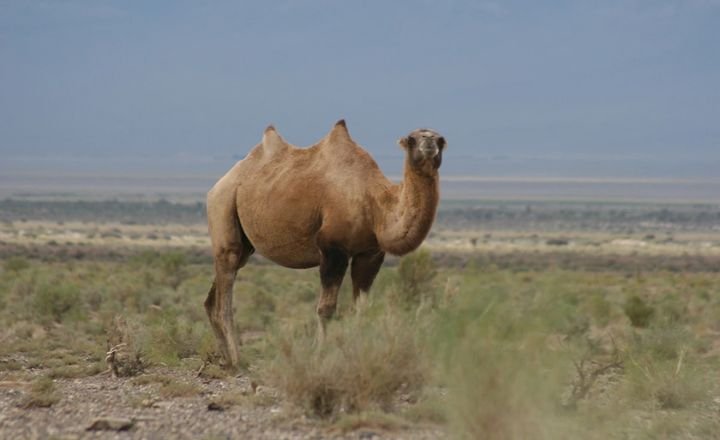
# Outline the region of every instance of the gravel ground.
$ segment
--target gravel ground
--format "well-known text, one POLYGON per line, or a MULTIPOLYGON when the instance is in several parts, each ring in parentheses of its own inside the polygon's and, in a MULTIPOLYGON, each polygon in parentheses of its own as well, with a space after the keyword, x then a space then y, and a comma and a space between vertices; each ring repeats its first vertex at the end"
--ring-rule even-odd
MULTIPOLYGON (((208 404, 216 397, 229 391, 251 394, 252 390, 248 379, 243 377, 214 380, 198 379, 190 372, 165 370, 152 372, 164 376, 171 375, 175 381, 195 384, 202 389, 198 396, 166 399, 159 398, 157 383, 138 385, 126 378, 113 378, 103 375, 74 379, 59 379, 55 381, 61 400, 49 408, 22 409, 21 404, 27 392, 27 383, 5 381, 0 384, 0 438, 5 439, 268 439, 432 439, 446 437, 444 430, 436 426, 416 426, 406 429, 387 431, 370 427, 343 433, 329 423, 307 418, 286 405, 274 404, 267 406, 248 404, 233 405, 220 411, 208 409, 208 404), (129 429, 120 432, 114 429, 88 430, 98 420, 119 423, 133 423, 129 429)), ((260 386, 255 393, 272 395, 273 391, 260 386)))

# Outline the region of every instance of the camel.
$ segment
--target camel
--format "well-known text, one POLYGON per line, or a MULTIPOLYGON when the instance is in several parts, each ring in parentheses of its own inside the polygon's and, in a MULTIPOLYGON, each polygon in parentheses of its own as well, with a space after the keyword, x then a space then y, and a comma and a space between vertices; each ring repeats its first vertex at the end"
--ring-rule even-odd
POLYGON ((385 177, 372 157, 350 137, 345 121, 340 119, 322 140, 307 148, 299 148, 286 142, 272 125, 266 128, 261 143, 255 146, 246 157, 235 164, 213 187, 207 195, 208 226, 213 250, 215 277, 205 303, 205 308, 227 366, 237 366, 239 360, 233 329, 232 291, 237 271, 245 265, 251 255, 256 252, 275 263, 288 268, 307 268, 319 266, 321 289, 316 309, 320 341, 324 337, 326 324, 335 312, 339 290, 347 269, 350 264, 354 300, 369 291, 387 253, 400 256, 415 250, 426 237, 434 220, 439 199, 439 169, 446 140, 431 129, 418 129, 397 141, 406 152, 403 183, 395 184, 385 177))

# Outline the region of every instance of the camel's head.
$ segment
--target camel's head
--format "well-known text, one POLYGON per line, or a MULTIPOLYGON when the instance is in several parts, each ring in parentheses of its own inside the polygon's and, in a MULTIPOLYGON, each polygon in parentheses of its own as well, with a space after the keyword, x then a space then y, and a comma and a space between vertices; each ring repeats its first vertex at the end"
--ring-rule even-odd
POLYGON ((408 136, 402 138, 397 142, 406 150, 409 162, 414 168, 431 172, 435 171, 440 167, 442 160, 442 153, 446 146, 446 142, 445 138, 435 131, 430 129, 418 129, 411 132, 408 136))

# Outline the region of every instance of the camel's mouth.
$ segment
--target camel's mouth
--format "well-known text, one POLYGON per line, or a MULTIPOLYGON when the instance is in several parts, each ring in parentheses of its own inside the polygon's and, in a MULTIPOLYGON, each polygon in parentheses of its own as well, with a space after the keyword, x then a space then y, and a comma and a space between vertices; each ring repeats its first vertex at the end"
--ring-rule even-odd
POLYGON ((431 159, 438 155, 440 151, 440 149, 436 142, 431 140, 427 140, 421 143, 418 149, 425 159, 431 159))

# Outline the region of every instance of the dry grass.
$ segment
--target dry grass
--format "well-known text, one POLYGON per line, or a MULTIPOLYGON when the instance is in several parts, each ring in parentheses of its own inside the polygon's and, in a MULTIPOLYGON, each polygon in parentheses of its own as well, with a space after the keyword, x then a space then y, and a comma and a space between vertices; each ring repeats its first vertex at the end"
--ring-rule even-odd
POLYGON ((198 376, 207 379, 215 379, 220 380, 228 378, 230 375, 230 371, 227 370, 218 365, 214 364, 204 364, 202 368, 199 372, 198 376))
POLYGON ((306 333, 291 338, 281 335, 276 338, 279 351, 277 359, 269 365, 267 378, 268 382, 282 391, 291 400, 313 414, 324 417, 335 415, 341 412, 353 412, 378 408, 388 410, 399 393, 414 393, 419 390, 428 374, 428 367, 419 344, 417 335, 412 323, 398 312, 386 314, 373 318, 371 309, 331 325, 328 337, 322 347, 314 347, 314 337, 306 333))
POLYGON ((164 385, 170 384, 173 379, 168 376, 157 374, 144 374, 133 378, 131 381, 134 385, 140 386, 153 384, 158 383, 164 385))
POLYGON ((637 344, 628 354, 628 375, 626 385, 627 393, 629 397, 636 400, 649 402, 653 405, 665 410, 674 409, 685 409, 698 402, 708 401, 712 391, 712 384, 702 371, 709 367, 691 351, 686 347, 661 346, 662 351, 653 350, 653 345, 637 344))
POLYGON ((215 409, 224 410, 235 406, 242 407, 267 407, 276 404, 277 400, 269 394, 263 393, 253 393, 246 391, 231 390, 211 398, 208 403, 208 407, 211 407, 215 409))
POLYGON ((334 427, 344 434, 354 431, 365 429, 375 431, 382 431, 391 432, 406 429, 411 426, 408 421, 395 415, 383 412, 371 411, 373 412, 365 412, 343 415, 334 423, 334 427))
POLYGON ((47 374, 52 378, 79 378, 93 376, 105 370, 99 362, 94 364, 86 365, 72 365, 54 368, 47 374))
POLYGON ((46 408, 52 406, 60 400, 60 396, 52 378, 44 376, 35 380, 31 386, 30 391, 21 404, 22 407, 27 408, 46 408))

